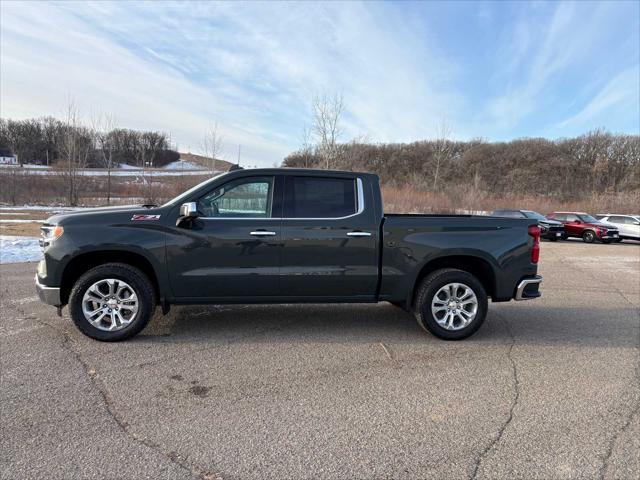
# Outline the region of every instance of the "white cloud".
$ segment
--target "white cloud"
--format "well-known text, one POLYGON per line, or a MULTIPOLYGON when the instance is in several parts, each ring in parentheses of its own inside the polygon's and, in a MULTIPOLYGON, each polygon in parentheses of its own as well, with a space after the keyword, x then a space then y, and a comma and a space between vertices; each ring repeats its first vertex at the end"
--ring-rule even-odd
MULTIPOLYGON (((303 126, 309 123, 312 96, 323 93, 342 93, 345 101, 345 139, 365 134, 373 141, 411 141, 433 136, 439 119, 446 117, 456 137, 492 137, 509 135, 536 112, 552 87, 570 69, 590 58, 590 51, 612 7, 605 3, 588 7, 588 14, 576 17, 577 4, 540 5, 520 8, 521 18, 500 27, 498 7, 487 3, 470 15, 473 25, 484 24, 484 35, 503 34, 486 45, 488 64, 485 71, 465 70, 469 57, 451 55, 448 38, 435 36, 439 22, 444 22, 439 5, 335 2, 238 3, 234 2, 171 3, 165 2, 23 3, 1 2, 0 115, 19 118, 62 114, 67 97, 71 94, 86 114, 94 110, 112 114, 123 127, 168 131, 181 148, 198 151, 205 128, 217 121, 225 138, 227 157, 234 160, 240 143, 247 164, 272 165, 298 146, 303 126), (489 83, 488 93, 475 87, 489 83)), ((480 41, 465 29, 465 18, 456 19, 457 43, 480 41)), ((557 113, 550 125, 558 122, 557 113)))
MULTIPOLYGON (((623 71, 606 84, 599 92, 586 106, 573 116, 559 123, 557 126, 562 128, 574 126, 592 128, 600 125, 593 125, 593 120, 604 113, 611 112, 614 110, 613 114, 617 114, 621 111, 626 112, 628 116, 634 118, 637 126, 640 121, 640 64, 623 71)), ((635 134, 640 134, 637 129, 635 134)))
POLYGON ((461 102, 446 86, 453 67, 438 52, 427 47, 424 36, 393 10, 373 9, 361 4, 252 4, 248 6, 221 3, 187 4, 96 3, 92 4, 3 4, 2 87, 2 115, 12 117, 58 114, 64 109, 65 99, 71 94, 83 108, 113 113, 122 124, 134 128, 153 128, 171 132, 182 148, 197 150, 207 124, 217 120, 234 155, 240 143, 249 163, 270 164, 280 160, 297 145, 303 125, 307 122, 312 96, 326 91, 343 93, 348 110, 345 116, 347 136, 366 134, 378 141, 405 141, 430 135, 435 121, 461 102))

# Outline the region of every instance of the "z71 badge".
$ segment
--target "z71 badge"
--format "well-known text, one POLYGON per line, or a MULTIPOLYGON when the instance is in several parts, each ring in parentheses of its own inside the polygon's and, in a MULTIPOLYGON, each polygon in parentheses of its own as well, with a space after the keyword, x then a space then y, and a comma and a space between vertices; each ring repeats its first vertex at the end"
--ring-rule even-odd
POLYGON ((131 219, 133 221, 155 221, 160 219, 161 215, 152 215, 138 214, 134 214, 131 219))

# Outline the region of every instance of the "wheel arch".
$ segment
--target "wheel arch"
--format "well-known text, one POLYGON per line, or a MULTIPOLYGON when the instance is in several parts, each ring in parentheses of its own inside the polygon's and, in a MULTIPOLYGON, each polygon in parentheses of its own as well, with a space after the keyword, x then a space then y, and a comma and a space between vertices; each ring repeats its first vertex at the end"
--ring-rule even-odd
POLYGON ((472 255, 452 255, 450 256, 443 256, 432 259, 422 266, 418 273, 408 294, 407 305, 412 306, 416 296, 416 292, 423 279, 432 272, 445 268, 453 268, 465 271, 475 276, 484 288, 488 296, 494 297, 496 292, 496 275, 494 269, 489 261, 481 257, 472 255))
POLYGON ((95 267, 110 263, 120 263, 129 265, 138 269, 146 275, 152 283, 156 296, 157 301, 160 301, 162 293, 158 275, 151 262, 142 254, 125 251, 115 250, 102 250, 83 253, 76 256, 69 261, 65 267, 62 274, 61 289, 61 300, 63 305, 68 303, 70 293, 77 280, 86 272, 95 267))

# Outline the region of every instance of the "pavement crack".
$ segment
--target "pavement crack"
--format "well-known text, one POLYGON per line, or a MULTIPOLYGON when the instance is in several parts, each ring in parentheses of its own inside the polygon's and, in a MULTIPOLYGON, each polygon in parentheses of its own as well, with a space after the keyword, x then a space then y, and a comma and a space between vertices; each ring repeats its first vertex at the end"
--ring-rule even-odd
MULTIPOLYGON (((599 478, 604 480, 609 467, 609 463, 619 437, 623 435, 631 425, 633 419, 640 411, 640 396, 637 392, 637 386, 640 382, 640 360, 637 360, 635 368, 635 390, 636 394, 635 405, 625 417, 621 426, 612 437, 608 444, 603 457, 602 464, 599 471, 599 478)), ((640 351, 640 341, 636 348, 640 351)), ((639 341, 640 339, 640 332, 639 330, 638 335, 639 341)))
POLYGON ((123 433, 133 441, 158 453, 196 478, 200 480, 223 480, 222 474, 216 472, 212 472, 189 461, 188 458, 174 451, 168 450, 156 442, 141 436, 132 430, 131 426, 126 422, 116 410, 113 400, 95 368, 88 362, 83 357, 79 351, 74 347, 75 343, 67 332, 39 318, 35 318, 37 322, 52 329, 56 332, 62 335, 62 347, 69 352, 80 365, 89 378, 89 380, 96 389, 100 395, 104 404, 107 413, 114 421, 123 433))
POLYGON ((381 342, 379 342, 379 344, 382 348, 389 359, 390 360, 395 362, 396 360, 390 349, 385 343, 381 342))
POLYGON ((503 437, 504 433, 514 418, 514 411, 518 404, 520 396, 520 385, 517 366, 512 354, 516 341, 507 321, 499 315, 495 315, 503 322, 511 340, 507 353, 507 357, 511 365, 512 375, 512 400, 507 417, 499 429, 496 436, 492 440, 481 452, 475 460, 469 479, 476 479, 481 465, 484 460, 503 437))
POLYGON ((614 435, 610 441, 605 452, 603 460, 601 467, 599 471, 599 478, 604 479, 606 474, 609 467, 609 462, 614 450, 616 444, 619 437, 626 432, 626 431, 630 426, 632 422, 633 417, 640 412, 640 402, 637 401, 635 406, 626 416, 625 420, 623 424, 614 435))

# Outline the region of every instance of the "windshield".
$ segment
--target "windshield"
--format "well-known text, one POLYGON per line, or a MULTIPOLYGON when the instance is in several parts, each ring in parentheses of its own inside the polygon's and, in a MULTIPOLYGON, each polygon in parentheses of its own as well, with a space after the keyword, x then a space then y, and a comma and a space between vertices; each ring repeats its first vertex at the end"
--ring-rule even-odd
POLYGON ((579 215, 579 217, 583 222, 588 223, 596 223, 600 221, 590 215, 588 215, 584 214, 586 215, 579 215))
POLYGON ((213 176, 198 184, 162 205, 164 207, 181 202, 183 200, 188 197, 194 192, 206 184, 223 175, 227 173, 225 172, 219 173, 213 176))
POLYGON ((541 220, 546 220, 546 217, 534 211, 526 211, 524 210, 522 211, 525 216, 530 219, 541 220))

